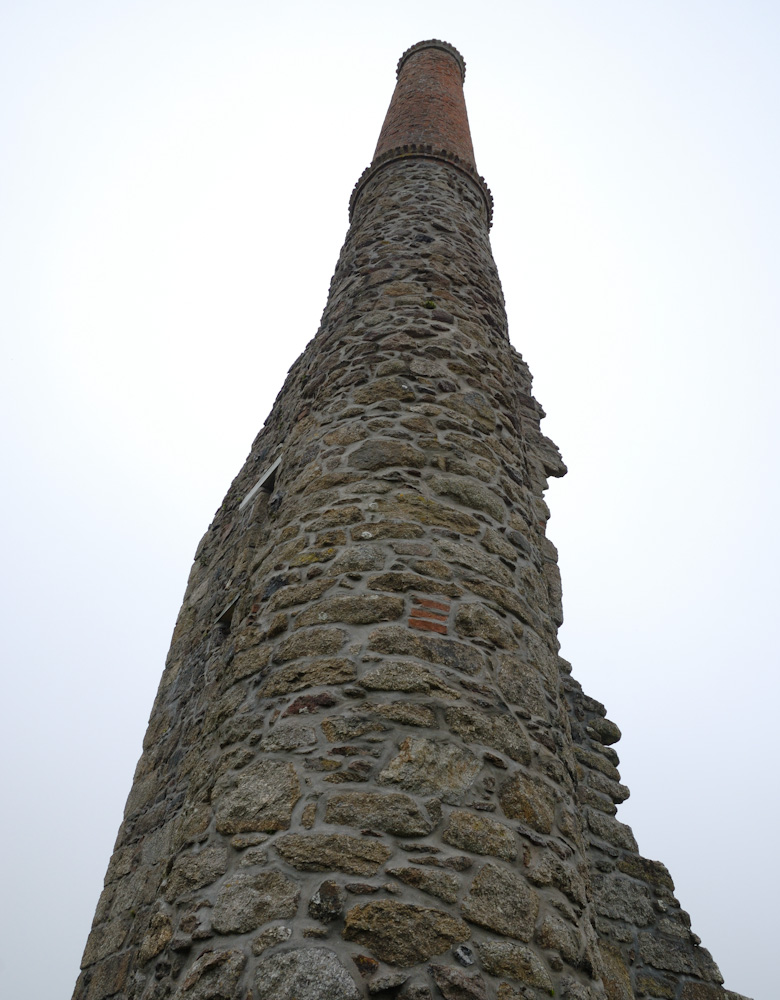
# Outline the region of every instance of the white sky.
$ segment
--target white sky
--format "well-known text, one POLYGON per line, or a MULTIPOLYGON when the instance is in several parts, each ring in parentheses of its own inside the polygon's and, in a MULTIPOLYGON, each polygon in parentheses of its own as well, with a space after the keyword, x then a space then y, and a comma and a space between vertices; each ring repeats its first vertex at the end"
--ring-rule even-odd
POLYGON ((778 136, 780 7, 770 0, 515 0, 514 4, 393 0, 393 4, 153 0, 7 0, 0 8, 0 409, 4 467, 2 826, 4 870, 0 994, 33 1000, 70 996, 193 554, 297 354, 316 330, 347 223, 348 193, 372 154, 402 50, 422 38, 441 37, 460 47, 468 63, 466 90, 477 160, 496 198, 494 246, 508 305, 512 340, 531 365, 550 436, 560 445, 571 474, 550 489, 550 536, 560 549, 566 620, 560 639, 580 681, 623 729, 621 773, 634 794, 619 814, 634 827, 642 851, 670 867, 683 905, 732 988, 760 1000, 773 996, 778 817, 776 755, 778 540, 778 136))

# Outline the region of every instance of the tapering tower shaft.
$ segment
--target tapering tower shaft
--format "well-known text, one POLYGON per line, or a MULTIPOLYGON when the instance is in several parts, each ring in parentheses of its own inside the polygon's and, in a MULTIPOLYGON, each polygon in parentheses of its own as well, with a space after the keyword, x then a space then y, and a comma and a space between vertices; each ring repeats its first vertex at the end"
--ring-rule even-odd
MULTIPOLYGON (((528 369, 508 342, 502 294, 488 239, 492 201, 475 168, 462 93, 464 61, 452 46, 436 41, 418 44, 401 58, 398 84, 373 161, 353 192, 350 224, 319 331, 293 368, 253 449, 199 547, 74 996, 87 1000, 357 1000, 370 996, 417 1000, 527 1000, 552 995, 581 1000, 633 997, 627 947, 609 925, 630 926, 626 912, 608 913, 592 892, 592 867, 608 880, 620 860, 636 859, 628 879, 636 896, 643 875, 630 832, 613 818, 614 802, 625 796, 607 746, 618 733, 598 704, 583 696, 557 654, 561 596, 554 549, 545 537, 547 477, 565 472, 555 447, 541 434, 528 369)), ((676 978, 708 986, 716 977, 702 961, 676 978)))

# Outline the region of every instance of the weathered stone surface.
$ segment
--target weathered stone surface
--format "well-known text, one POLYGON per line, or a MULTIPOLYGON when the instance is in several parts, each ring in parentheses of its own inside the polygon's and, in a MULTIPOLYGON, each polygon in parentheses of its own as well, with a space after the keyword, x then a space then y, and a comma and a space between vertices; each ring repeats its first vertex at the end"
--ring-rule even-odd
POLYGON ((547 914, 544 919, 536 935, 536 942, 546 949, 557 950, 566 961, 575 966, 579 963, 581 949, 577 934, 570 924, 553 914, 547 914))
POLYGON ((329 622, 342 622, 352 624, 366 624, 397 619, 404 613, 404 598, 375 594, 350 596, 336 596, 321 600, 300 613, 295 620, 295 629, 303 626, 323 624, 329 622))
POLYGON ((387 874, 405 883, 450 903, 456 902, 460 885, 460 881, 456 876, 446 872, 429 870, 412 867, 387 869, 387 874))
POLYGON ((322 882, 310 899, 308 906, 308 912, 311 917, 326 922, 331 922, 337 919, 343 912, 346 896, 344 891, 335 881, 327 880, 322 882))
POLYGON ((270 753, 279 752, 287 752, 309 747, 317 742, 317 734, 313 726, 296 723, 276 724, 272 731, 262 740, 259 747, 261 751, 270 753))
POLYGON ((539 898, 522 877, 511 870, 486 863, 473 881, 468 895, 461 904, 461 911, 468 920, 479 925, 523 941, 529 941, 533 933, 539 906, 539 898))
POLYGON ((503 824, 485 815, 465 810, 454 810, 450 815, 448 824, 442 835, 444 842, 456 847, 483 855, 492 855, 511 861, 517 857, 517 849, 514 833, 503 824))
POLYGON ((361 994, 354 980, 333 951, 328 949, 306 947, 273 955, 258 964, 255 979, 255 995, 258 1000, 361 1000, 361 994))
POLYGON ((401 724, 423 727, 431 727, 435 725, 435 714, 431 708, 411 702, 399 701, 391 704, 374 704, 370 706, 372 713, 379 715, 383 718, 401 724))
POLYGON ((676 938, 666 938, 662 936, 656 936, 651 932, 640 932, 638 936, 640 957, 643 962, 657 969, 692 975, 697 975, 698 971, 690 943, 676 938))
POLYGON ((272 760, 262 760, 233 775, 228 774, 219 779, 214 788, 213 797, 216 802, 216 827, 221 834, 230 834, 251 831, 271 832, 289 827, 292 811, 301 794, 300 784, 294 766, 288 762, 272 760))
POLYGON ((548 715, 548 708, 542 679, 537 668, 531 664, 525 663, 515 654, 506 654, 502 657, 498 677, 498 686, 509 702, 521 706, 528 715, 546 719, 548 715))
POLYGON ((351 716, 329 716, 321 721, 321 727, 328 741, 332 743, 354 740, 368 733, 384 731, 387 727, 376 720, 356 715, 351 716))
POLYGON ((237 992, 238 982, 246 962, 246 957, 239 950, 225 950, 221 951, 209 951, 199 957, 185 976, 175 995, 175 1000, 237 1000, 237 992))
POLYGON ((347 638, 346 632, 337 628, 309 628, 304 631, 291 636, 280 644, 276 651, 274 658, 276 662, 283 662, 304 657, 317 656, 324 656, 337 652, 344 644, 347 638))
POLYGON ((428 484, 433 491, 440 495, 453 497, 464 506, 486 512, 498 521, 503 522, 505 515, 505 508, 502 500, 486 487, 472 479, 462 477, 434 475, 428 480, 428 484))
POLYGON ((457 802, 482 768, 482 762, 472 754, 449 743, 408 736, 400 745, 398 755, 391 760, 378 777, 381 784, 396 784, 417 794, 438 795, 446 802, 457 802))
POLYGON ((410 491, 402 491, 397 494, 393 500, 377 500, 377 510, 389 516, 397 516, 429 526, 436 526, 469 535, 476 535, 480 529, 480 523, 473 516, 432 498, 410 491))
POLYGON ((673 892, 674 884, 668 871, 662 863, 639 857, 624 857, 617 863, 620 871, 634 878, 644 881, 657 888, 667 889, 673 892))
POLYGON ((621 919, 640 927, 650 924, 655 916, 650 892, 646 886, 630 879, 614 875, 600 875, 596 874, 592 879, 597 912, 613 919, 621 919))
POLYGON ((277 925, 266 929, 255 938, 252 943, 252 953, 256 956, 260 955, 269 948, 285 942, 292 936, 292 930, 290 927, 277 925))
MULTIPOLYGON (((602 975, 607 996, 607 1000, 634 1000, 635 993, 632 989, 630 971, 618 948, 605 941, 601 943, 600 950, 603 968, 602 975)), ((650 992, 640 988, 640 992, 649 992, 651 996, 663 996, 654 992, 651 985, 650 992)))
POLYGON ((391 900, 383 900, 355 906, 347 912, 343 934, 346 940, 356 942, 367 948, 378 958, 389 963, 409 967, 448 950, 452 945, 468 939, 471 933, 464 921, 445 912, 391 900))
POLYGON ((635 852, 639 849, 630 827, 609 816, 598 810, 586 809, 586 815, 588 827, 597 837, 625 850, 635 852))
POLYGON ((391 972, 375 976, 368 984, 368 992, 371 996, 383 993, 389 990, 397 988, 403 985, 409 977, 405 971, 400 972, 391 972))
POLYGON ((459 699, 462 693, 448 684, 429 669, 413 663, 403 662, 391 662, 367 671, 360 679, 359 684, 369 690, 393 691, 408 693, 436 694, 452 699, 459 699))
POLYGON ((406 443, 394 440, 373 439, 363 443, 349 455, 349 465, 358 469, 371 471, 392 466, 399 466, 411 468, 420 468, 425 465, 425 453, 406 443))
POLYGON ((308 665, 294 664, 275 671, 261 687, 260 694, 265 697, 285 694, 311 687, 346 683, 356 678, 356 667, 350 660, 337 658, 318 659, 308 665))
POLYGON ((488 993, 484 979, 478 974, 470 975, 461 970, 447 966, 432 964, 429 967, 429 971, 443 997, 447 1000, 488 1000, 488 993))
POLYGON ((481 604, 471 603, 461 605, 455 616, 455 628, 458 634, 465 637, 472 637, 481 639, 503 649, 515 648, 519 643, 510 630, 503 626, 500 617, 481 604))
POLYGON ((497 976, 507 976, 530 986, 539 988, 548 993, 552 992, 553 985, 548 971, 541 959, 529 948, 513 942, 496 940, 483 942, 479 947, 480 958, 486 971, 497 976))
POLYGON ((226 871, 227 857, 226 848, 219 846, 211 846, 195 854, 180 855, 176 860, 165 887, 165 897, 170 903, 183 894, 200 888, 213 882, 226 871))
POLYGON ((530 747, 522 728, 516 720, 508 715, 490 715, 475 708, 458 706, 447 709, 445 719, 451 730, 469 743, 480 743, 485 747, 505 754, 514 760, 526 764, 530 762, 531 756, 530 747))
POLYGON ((220 890, 212 915, 212 923, 215 930, 222 934, 235 933, 246 933, 271 920, 295 916, 300 896, 300 889, 296 883, 277 872, 266 871, 255 874, 238 873, 225 882, 220 890))
POLYGON ((460 671, 466 674, 473 675, 480 673, 484 666, 484 655, 468 644, 448 639, 415 635, 400 626, 386 626, 371 632, 368 643, 369 648, 377 652, 398 655, 414 656, 431 663, 440 664, 460 671))
POLYGON ((140 945, 138 957, 139 964, 145 964, 163 951, 170 941, 173 935, 171 918, 165 913, 158 912, 153 915, 150 921, 149 926, 140 945))
POLYGON ((429 834, 436 824, 411 797, 400 793, 347 792, 331 796, 327 803, 325 821, 329 823, 382 830, 397 836, 419 836, 429 834))
POLYGON ((278 839, 274 845, 279 854, 291 865, 299 870, 310 871, 338 870, 357 875, 373 875, 390 856, 391 851, 385 844, 341 834, 289 834, 278 839))
POLYGON ((506 816, 512 819, 517 819, 542 833, 551 833, 554 818, 555 802, 552 791, 544 781, 535 777, 517 773, 501 784, 499 791, 499 801, 506 816))

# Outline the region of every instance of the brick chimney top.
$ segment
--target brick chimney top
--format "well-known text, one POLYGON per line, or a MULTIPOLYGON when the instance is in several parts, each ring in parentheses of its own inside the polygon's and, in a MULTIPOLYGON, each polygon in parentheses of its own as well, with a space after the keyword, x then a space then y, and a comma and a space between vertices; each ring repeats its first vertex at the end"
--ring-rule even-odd
POLYGON ((487 207, 489 224, 492 219, 492 197, 483 178, 477 172, 464 95, 465 61, 457 49, 449 43, 436 39, 416 43, 405 51, 398 62, 396 86, 380 134, 372 162, 357 183, 350 200, 350 218, 360 192, 369 178, 388 162, 404 158, 430 158, 447 162, 466 174, 479 186, 487 207))

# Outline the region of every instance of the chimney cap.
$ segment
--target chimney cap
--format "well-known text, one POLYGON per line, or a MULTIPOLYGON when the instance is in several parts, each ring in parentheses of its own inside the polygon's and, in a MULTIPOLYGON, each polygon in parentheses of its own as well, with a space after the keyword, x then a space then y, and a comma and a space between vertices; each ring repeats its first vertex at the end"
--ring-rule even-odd
POLYGON ((460 71, 462 81, 465 81, 466 65, 464 58, 458 50, 448 42, 437 39, 432 39, 419 42, 409 48, 403 53, 398 62, 397 69, 397 78, 399 77, 403 66, 410 56, 424 49, 431 48, 435 48, 444 51, 453 57, 458 64, 460 71))

